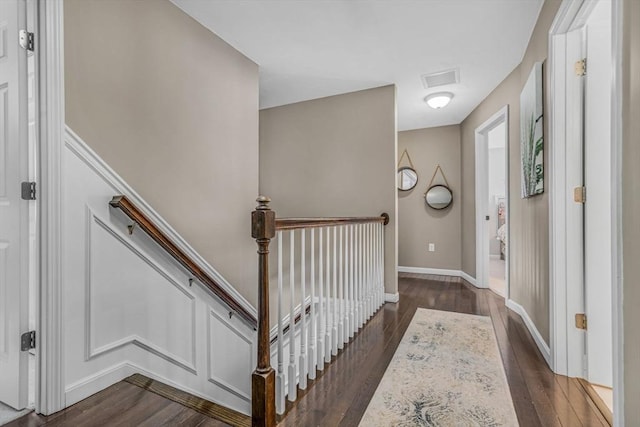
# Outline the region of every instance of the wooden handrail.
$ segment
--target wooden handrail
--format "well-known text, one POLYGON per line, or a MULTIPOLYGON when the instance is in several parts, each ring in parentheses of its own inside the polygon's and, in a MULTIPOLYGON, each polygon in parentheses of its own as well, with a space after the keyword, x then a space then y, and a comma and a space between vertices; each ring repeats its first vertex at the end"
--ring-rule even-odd
POLYGON ((389 219, 389 215, 385 213, 378 217, 345 217, 323 218, 276 218, 275 222, 276 230, 287 230, 333 226, 370 223, 382 223, 387 226, 389 219))
POLYGON ((187 255, 180 249, 141 212, 126 196, 120 195, 114 197, 110 202, 110 206, 120 210, 145 232, 163 249, 199 281, 209 289, 228 306, 255 329, 257 326, 257 319, 241 305, 230 295, 212 278, 206 273, 187 255))

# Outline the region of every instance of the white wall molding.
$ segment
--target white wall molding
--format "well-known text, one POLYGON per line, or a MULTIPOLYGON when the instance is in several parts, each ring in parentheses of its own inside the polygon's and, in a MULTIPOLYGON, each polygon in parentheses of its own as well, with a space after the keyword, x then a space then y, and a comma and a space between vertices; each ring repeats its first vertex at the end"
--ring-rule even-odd
POLYGON ((461 270, 447 269, 426 268, 422 267, 414 267, 398 266, 398 273, 407 273, 422 274, 435 275, 446 276, 459 277, 463 279, 471 284, 476 287, 480 288, 482 287, 477 286, 476 279, 465 272, 461 270))
POLYGON ((124 215, 110 207, 108 203, 115 194, 133 195, 125 184, 92 152, 68 130, 62 152, 62 203, 64 207, 62 229, 62 291, 65 297, 63 330, 65 337, 63 344, 65 373, 62 394, 65 407, 91 395, 136 372, 246 414, 250 413, 250 374, 255 365, 254 347, 256 335, 251 326, 238 316, 229 317, 230 309, 204 286, 194 284, 191 275, 162 250, 146 233, 136 230, 130 235, 124 215))
POLYGON ((242 356, 248 356, 249 361, 248 366, 251 368, 256 364, 253 361, 257 355, 254 344, 255 340, 249 335, 233 325, 223 316, 222 316, 213 309, 209 309, 208 335, 208 381, 213 383, 236 395, 247 402, 251 401, 251 391, 250 387, 251 369, 248 370, 245 377, 246 381, 235 381, 245 383, 245 389, 234 385, 230 380, 224 377, 230 369, 224 364, 230 359, 242 356), (214 333, 216 323, 223 325, 226 332, 230 332, 232 336, 219 337, 225 340, 225 348, 228 350, 223 354, 218 354, 219 358, 216 358, 214 349, 220 340, 216 340, 214 333), (236 343, 247 348, 231 348, 233 338, 237 338, 236 343))
POLYGON ((476 278, 475 278, 463 271, 461 271, 461 276, 464 280, 468 282, 474 286, 479 288, 481 288, 477 286, 476 278))
POLYGON ((38 68, 37 75, 39 86, 38 136, 39 156, 37 161, 41 172, 39 180, 38 214, 40 218, 38 234, 40 287, 37 292, 38 307, 37 322, 38 346, 36 350, 38 365, 36 384, 36 412, 48 415, 63 409, 65 405, 64 380, 65 376, 64 351, 64 319, 62 255, 62 151, 64 135, 64 111, 65 107, 64 86, 64 47, 63 0, 37 1, 37 18, 36 44, 41 47, 36 50, 38 68))
POLYGON ((430 268, 420 267, 414 267, 398 266, 398 272, 405 273, 426 274, 437 275, 450 276, 454 276, 461 277, 461 270, 445 269, 430 268))
POLYGON ((519 315, 523 320, 526 326, 533 338, 536 344, 547 364, 551 367, 551 352, 549 346, 542 337, 531 318, 526 311, 521 305, 510 299, 506 300, 506 306, 519 315))
POLYGON ((221 288, 231 296, 244 308, 257 318, 257 310, 219 273, 201 256, 163 218, 111 168, 71 129, 67 125, 65 135, 65 145, 94 171, 106 181, 114 190, 114 195, 119 194, 125 195, 128 199, 140 209, 142 213, 146 216, 180 249, 219 284, 221 288))
POLYGON ((86 357, 87 361, 130 344, 135 345, 196 375, 196 351, 195 347, 196 331, 195 296, 189 292, 168 272, 156 262, 132 241, 124 239, 120 233, 109 225, 87 206, 86 211, 87 222, 85 238, 86 257, 85 262, 85 287, 86 357), (184 331, 191 336, 192 345, 189 350, 191 358, 187 360, 156 344, 136 334, 131 334, 99 347, 95 346, 96 337, 95 322, 93 317, 92 306, 100 303, 91 300, 93 276, 92 264, 98 262, 92 249, 93 224, 96 224, 130 252, 136 256, 151 268, 188 299, 191 311, 190 318, 190 331, 184 331))
POLYGON ((136 373, 140 374, 206 400, 211 400, 211 397, 204 394, 193 388, 179 384, 164 376, 148 370, 129 360, 125 360, 118 364, 98 372, 80 381, 74 383, 68 386, 65 391, 66 401, 68 406, 75 404, 84 399, 89 395, 93 394, 96 387, 103 389, 136 373))
POLYGON ((399 293, 392 294, 390 293, 386 293, 384 294, 385 300, 385 302, 394 303, 398 303, 400 298, 399 297, 399 293))

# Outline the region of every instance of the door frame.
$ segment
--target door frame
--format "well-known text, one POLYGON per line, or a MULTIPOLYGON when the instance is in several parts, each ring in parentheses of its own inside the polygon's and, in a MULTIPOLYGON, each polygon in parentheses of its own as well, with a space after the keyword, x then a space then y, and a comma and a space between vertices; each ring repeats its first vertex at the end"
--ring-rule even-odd
POLYGON ((476 249, 476 286, 482 288, 489 288, 489 241, 485 238, 487 234, 487 222, 484 217, 487 213, 488 205, 488 133, 500 124, 505 123, 505 213, 507 229, 506 237, 505 290, 505 300, 510 300, 509 255, 510 246, 509 195, 509 176, 510 172, 509 163, 509 106, 506 105, 475 129, 475 197, 476 249))
MULTIPOLYGON (((571 209, 573 203, 573 187, 583 183, 576 183, 576 171, 566 168, 582 140, 574 135, 582 132, 570 118, 576 101, 571 97, 572 86, 567 84, 568 73, 576 59, 567 57, 567 33, 583 28, 595 5, 597 0, 564 0, 552 24, 549 34, 549 67, 551 92, 549 173, 550 183, 549 214, 550 228, 550 342, 553 372, 572 377, 585 377, 586 361, 584 357, 584 332, 574 327, 573 318, 580 304, 584 305, 583 292, 583 277, 581 273, 583 265, 582 252, 582 237, 579 227, 565 227, 569 224, 582 223, 581 210, 571 209)), ((621 199, 622 105, 621 69, 622 47, 622 6, 618 0, 612 2, 612 63, 614 67, 611 86, 612 100, 611 122, 612 218, 612 281, 614 426, 622 426, 624 409, 623 382, 622 262, 621 199)))
POLYGON ((35 50, 38 75, 38 103, 39 111, 38 160, 39 172, 38 211, 39 261, 38 272, 40 284, 36 306, 37 316, 37 355, 36 412, 48 415, 65 408, 64 387, 64 346, 62 254, 62 150, 64 130, 64 111, 63 0, 37 0, 36 51, 35 50))

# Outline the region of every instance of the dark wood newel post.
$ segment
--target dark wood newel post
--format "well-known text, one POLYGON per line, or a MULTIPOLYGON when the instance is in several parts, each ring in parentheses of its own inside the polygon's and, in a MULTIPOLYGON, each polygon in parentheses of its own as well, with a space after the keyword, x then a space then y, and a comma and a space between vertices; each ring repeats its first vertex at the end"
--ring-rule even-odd
POLYGON ((252 237, 257 241, 259 258, 258 263, 258 349, 257 366, 252 376, 252 427, 271 427, 276 425, 275 402, 275 370, 271 367, 270 356, 269 315, 269 247, 270 241, 276 234, 275 213, 269 207, 270 199, 263 196, 257 197, 258 206, 252 213, 252 237))

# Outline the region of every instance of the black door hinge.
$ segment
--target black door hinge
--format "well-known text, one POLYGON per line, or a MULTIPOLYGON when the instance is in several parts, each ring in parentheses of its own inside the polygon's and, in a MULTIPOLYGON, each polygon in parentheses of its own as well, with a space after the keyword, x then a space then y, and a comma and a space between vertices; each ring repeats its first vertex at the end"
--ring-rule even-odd
POLYGON ((27 351, 31 349, 35 349, 36 347, 36 332, 34 331, 30 331, 21 335, 21 350, 23 351, 27 351))
POLYGON ((21 185, 21 198, 24 200, 35 200, 36 198, 36 183, 34 182, 22 182, 21 185))

